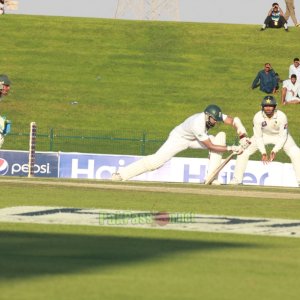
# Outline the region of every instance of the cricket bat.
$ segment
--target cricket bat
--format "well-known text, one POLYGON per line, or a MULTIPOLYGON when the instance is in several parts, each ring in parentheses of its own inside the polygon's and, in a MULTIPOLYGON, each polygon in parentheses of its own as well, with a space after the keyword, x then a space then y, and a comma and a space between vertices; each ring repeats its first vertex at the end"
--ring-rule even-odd
POLYGON ((233 157, 233 156, 237 154, 233 152, 216 168, 208 177, 207 177, 205 181, 205 185, 207 185, 211 184, 216 177, 219 173, 228 163, 233 157))

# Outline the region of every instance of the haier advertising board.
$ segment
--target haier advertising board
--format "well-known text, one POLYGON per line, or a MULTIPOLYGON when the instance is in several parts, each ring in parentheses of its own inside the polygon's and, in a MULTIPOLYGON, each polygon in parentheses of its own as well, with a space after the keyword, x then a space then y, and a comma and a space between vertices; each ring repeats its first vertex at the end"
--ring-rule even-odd
MULTIPOLYGON (((59 177, 64 178, 108 179, 111 177, 112 173, 116 172, 120 168, 142 158, 140 156, 118 155, 67 153, 60 153, 60 166, 59 177)), ((136 180, 166 182, 178 182, 203 183, 207 172, 208 159, 202 158, 194 158, 174 157, 166 163, 160 168, 154 171, 144 173, 132 179, 136 180)), ((244 177, 243 183, 247 185, 278 186, 284 186, 297 187, 297 183, 292 165, 288 163, 273 162, 265 166, 261 161, 249 161, 244 177)), ((235 165, 235 160, 232 160, 219 174, 218 180, 223 184, 228 184, 233 176, 235 165)))

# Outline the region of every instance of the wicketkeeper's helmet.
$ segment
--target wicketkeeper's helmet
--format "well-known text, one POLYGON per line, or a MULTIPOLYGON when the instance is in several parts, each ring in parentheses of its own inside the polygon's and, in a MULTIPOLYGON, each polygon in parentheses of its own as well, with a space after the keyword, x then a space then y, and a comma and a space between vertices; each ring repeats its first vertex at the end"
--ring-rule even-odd
POLYGON ((212 105, 207 106, 205 110, 204 111, 206 115, 210 116, 217 121, 223 121, 222 111, 221 111, 220 107, 219 107, 216 105, 212 104, 212 105))
POLYGON ((272 96, 268 95, 269 96, 265 96, 262 101, 261 104, 262 108, 266 106, 271 106, 276 107, 277 105, 276 99, 272 96))

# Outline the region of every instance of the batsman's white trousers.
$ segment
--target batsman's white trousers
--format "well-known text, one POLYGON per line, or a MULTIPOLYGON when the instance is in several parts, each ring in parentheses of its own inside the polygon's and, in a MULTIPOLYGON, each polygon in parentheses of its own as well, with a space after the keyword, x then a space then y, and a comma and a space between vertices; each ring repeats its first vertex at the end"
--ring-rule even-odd
MULTIPOLYGON (((174 130, 173 130, 166 141, 155 154, 150 155, 143 158, 125 167, 121 167, 118 171, 123 181, 127 180, 131 178, 139 175, 145 172, 154 170, 160 167, 178 153, 189 148, 196 149, 207 149, 206 146, 197 140, 189 140, 181 136, 174 130)), ((208 169, 208 174, 213 171, 221 162, 222 157, 222 153, 210 153, 210 163, 208 169)), ((212 142, 217 145, 226 145, 226 136, 224 132, 220 132, 215 136, 209 136, 212 142)))
MULTIPOLYGON (((255 153, 258 149, 256 141, 254 137, 252 137, 250 146, 240 155, 237 156, 234 174, 234 178, 236 182, 241 183, 243 179, 244 173, 246 169, 248 161, 250 156, 255 153)), ((283 148, 286 154, 290 157, 296 176, 298 182, 300 185, 300 150, 294 141, 292 137, 288 133, 288 136, 283 148)), ((263 135, 263 140, 265 145, 273 144, 274 146, 276 143, 278 138, 277 134, 276 136, 267 135, 263 135)))

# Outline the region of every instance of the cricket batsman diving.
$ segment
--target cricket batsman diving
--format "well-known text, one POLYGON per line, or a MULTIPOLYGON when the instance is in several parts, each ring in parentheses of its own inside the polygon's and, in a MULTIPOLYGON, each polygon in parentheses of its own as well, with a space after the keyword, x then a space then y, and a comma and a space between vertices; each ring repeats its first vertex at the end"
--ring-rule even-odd
MULTIPOLYGON (((222 153, 226 151, 231 151, 237 154, 241 154, 245 148, 249 145, 250 141, 247 136, 246 131, 241 121, 238 117, 233 118, 222 113, 221 108, 213 104, 206 107, 204 112, 198 113, 191 116, 171 131, 167 140, 155 154, 147 156, 127 166, 119 168, 118 172, 113 174, 111 179, 115 181, 124 181, 148 171, 152 171, 160 167, 178 153, 188 148, 197 149, 207 149, 210 151, 207 177, 221 164, 222 157, 222 153), (226 136, 224 132, 219 132, 216 136, 208 135, 208 130, 214 127, 218 121, 234 127, 240 137, 240 145, 226 146, 226 136)), ((212 184, 220 184, 216 178, 212 184)))
POLYGON ((261 103, 262 110, 255 114, 253 121, 253 132, 254 134, 251 138, 251 144, 237 159, 235 167, 234 176, 230 183, 231 184, 242 184, 243 176, 246 169, 247 163, 250 155, 254 154, 258 150, 260 150, 262 162, 266 164, 274 160, 277 152, 283 149, 290 158, 294 169, 299 186, 300 186, 300 150, 289 133, 288 132, 288 123, 287 116, 281 111, 276 109, 277 104, 275 98, 272 96, 265 96, 261 103), (269 157, 265 147, 265 145, 273 144, 274 146, 270 153, 269 157))

